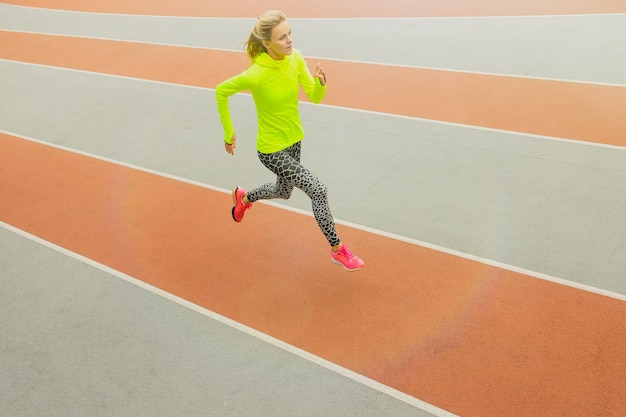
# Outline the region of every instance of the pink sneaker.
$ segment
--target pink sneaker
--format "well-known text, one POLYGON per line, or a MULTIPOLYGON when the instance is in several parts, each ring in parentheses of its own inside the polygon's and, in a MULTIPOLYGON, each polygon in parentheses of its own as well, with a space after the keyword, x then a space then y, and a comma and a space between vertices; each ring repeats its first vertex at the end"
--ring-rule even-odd
POLYGON ((343 243, 335 254, 331 248, 331 260, 335 263, 343 266, 346 270, 351 271, 355 271, 359 269, 364 266, 364 261, 356 256, 352 254, 349 248, 343 243))
POLYGON ((248 204, 247 205, 243 203, 243 197, 246 193, 246 190, 240 187, 236 187, 232 190, 233 206, 232 211, 232 215, 233 219, 237 222, 241 222, 244 216, 244 212, 252 206, 252 203, 248 204))

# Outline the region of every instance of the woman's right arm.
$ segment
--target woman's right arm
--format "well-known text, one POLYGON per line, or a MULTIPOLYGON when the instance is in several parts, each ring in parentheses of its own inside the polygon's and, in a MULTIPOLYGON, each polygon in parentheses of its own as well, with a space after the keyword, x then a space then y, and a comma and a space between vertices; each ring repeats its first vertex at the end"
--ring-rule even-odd
POLYGON ((233 144, 233 140, 235 137, 234 127, 231 119, 228 101, 229 97, 239 92, 253 89, 254 82, 251 68, 234 77, 227 79, 216 87, 216 96, 217 108, 224 132, 224 141, 226 145, 233 144))

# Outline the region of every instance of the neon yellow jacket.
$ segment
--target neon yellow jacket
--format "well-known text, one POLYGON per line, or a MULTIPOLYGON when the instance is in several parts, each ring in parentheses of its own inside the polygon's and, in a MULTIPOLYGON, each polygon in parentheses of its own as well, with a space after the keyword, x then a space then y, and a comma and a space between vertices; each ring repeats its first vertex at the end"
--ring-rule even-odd
POLYGON ((274 60, 268 54, 264 52, 257 56, 251 66, 242 73, 223 82, 216 87, 216 98, 219 115, 223 126, 225 142, 230 144, 234 131, 228 104, 228 98, 232 95, 242 91, 251 91, 256 106, 258 121, 257 144, 257 150, 262 153, 273 153, 287 148, 304 138, 304 134, 298 108, 299 88, 301 85, 309 100, 317 104, 321 102, 326 92, 326 86, 322 86, 318 78, 313 78, 301 53, 294 49, 291 55, 285 56, 284 60, 274 60))

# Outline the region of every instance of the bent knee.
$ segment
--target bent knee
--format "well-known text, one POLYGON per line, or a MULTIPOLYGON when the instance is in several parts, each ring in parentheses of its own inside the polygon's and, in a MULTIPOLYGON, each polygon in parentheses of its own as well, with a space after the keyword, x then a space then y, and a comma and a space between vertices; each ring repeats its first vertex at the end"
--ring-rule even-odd
POLYGON ((317 181, 311 189, 311 191, 309 194, 311 198, 322 199, 327 199, 328 191, 328 190, 325 184, 320 181, 317 181))
POLYGON ((290 198, 292 194, 292 190, 287 190, 289 191, 283 191, 279 194, 279 198, 281 199, 285 199, 286 200, 290 198))

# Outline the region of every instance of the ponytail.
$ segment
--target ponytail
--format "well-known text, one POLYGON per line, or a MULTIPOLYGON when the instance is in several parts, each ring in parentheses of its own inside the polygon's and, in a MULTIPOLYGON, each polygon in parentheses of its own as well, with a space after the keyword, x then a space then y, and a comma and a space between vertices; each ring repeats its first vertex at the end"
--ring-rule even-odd
POLYGON ((250 34, 248 40, 246 43, 246 52, 251 61, 254 61, 255 58, 263 52, 266 52, 266 48, 263 45, 261 41, 257 36, 255 32, 256 30, 256 26, 250 34))

